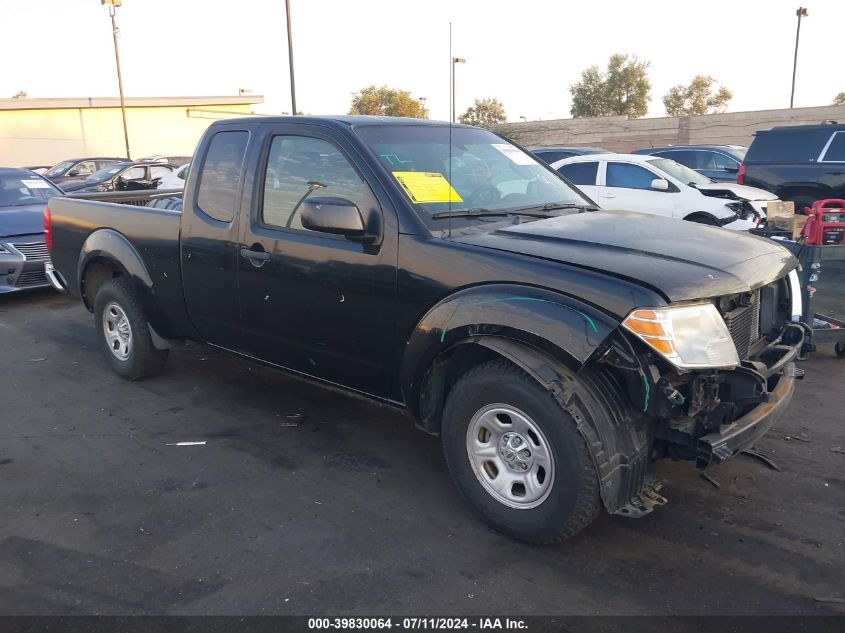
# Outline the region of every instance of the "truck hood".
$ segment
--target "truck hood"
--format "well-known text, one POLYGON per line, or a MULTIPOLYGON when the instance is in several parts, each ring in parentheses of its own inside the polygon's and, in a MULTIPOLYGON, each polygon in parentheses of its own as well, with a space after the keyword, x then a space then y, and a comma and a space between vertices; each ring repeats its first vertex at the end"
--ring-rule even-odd
POLYGON ((508 226, 480 234, 461 235, 453 239, 457 242, 530 256, 590 269, 633 281, 656 290, 671 302, 689 301, 745 292, 767 284, 785 275, 797 266, 797 260, 785 249, 772 241, 745 233, 650 215, 615 211, 597 211, 560 216, 508 226))
POLYGON ((715 182, 710 184, 696 185, 696 188, 705 195, 721 197, 726 194, 740 200, 758 201, 777 200, 777 196, 765 190, 735 183, 719 182, 715 182))
POLYGON ((0 207, 0 239, 20 235, 40 234, 44 232, 43 217, 43 212, 48 202, 24 206, 18 206, 0 207))

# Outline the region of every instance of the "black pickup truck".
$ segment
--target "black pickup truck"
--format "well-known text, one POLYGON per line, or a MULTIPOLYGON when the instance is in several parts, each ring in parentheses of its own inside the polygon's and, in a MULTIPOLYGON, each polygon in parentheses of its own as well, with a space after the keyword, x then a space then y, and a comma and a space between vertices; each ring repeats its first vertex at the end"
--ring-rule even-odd
POLYGON ((801 312, 794 257, 773 242, 732 231, 646 215, 605 211, 528 153, 484 129, 408 119, 364 117, 275 117, 213 123, 199 144, 180 210, 58 198, 51 199, 44 218, 55 283, 80 296, 94 316, 96 334, 111 369, 127 379, 143 379, 162 371, 170 347, 185 340, 200 341, 406 410, 424 431, 440 435, 447 465, 459 489, 485 520, 508 535, 535 542, 555 541, 585 528, 601 509, 635 518, 665 502, 651 466, 656 458, 688 459, 702 469, 723 462, 758 439, 789 404, 800 370, 794 369, 806 332, 792 317, 801 312))

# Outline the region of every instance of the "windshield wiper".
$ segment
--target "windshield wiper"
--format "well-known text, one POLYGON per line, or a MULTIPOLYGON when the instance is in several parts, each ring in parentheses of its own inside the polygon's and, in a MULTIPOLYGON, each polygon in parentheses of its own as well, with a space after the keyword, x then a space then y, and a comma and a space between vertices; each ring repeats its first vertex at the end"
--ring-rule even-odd
POLYGON ((588 204, 564 203, 546 203, 548 204, 525 207, 512 211, 515 213, 530 212, 549 211, 567 209, 598 210, 598 207, 588 204))
POLYGON ((490 217, 507 217, 516 215, 534 217, 549 217, 545 214, 537 213, 531 213, 532 209, 518 210, 492 210, 484 208, 472 208, 472 209, 461 211, 443 212, 439 212, 432 215, 430 219, 463 218, 490 217))

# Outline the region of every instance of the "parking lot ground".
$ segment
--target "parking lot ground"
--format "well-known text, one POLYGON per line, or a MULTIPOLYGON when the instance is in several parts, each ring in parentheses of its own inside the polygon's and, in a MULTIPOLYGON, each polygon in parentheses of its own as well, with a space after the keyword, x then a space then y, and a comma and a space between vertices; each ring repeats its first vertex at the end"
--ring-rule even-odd
POLYGON ((703 480, 689 463, 658 463, 669 504, 639 521, 605 515, 578 537, 554 547, 533 547, 508 539, 482 525, 459 498, 448 477, 437 439, 416 430, 410 420, 391 410, 318 388, 198 344, 175 350, 163 375, 140 383, 125 382, 110 372, 97 349, 91 318, 78 301, 51 291, 0 297, 0 614, 659 614, 843 614, 845 590, 845 434, 845 362, 824 348, 802 367, 808 372, 787 415, 757 446, 783 469, 780 473, 744 456, 712 471, 721 489, 703 480))

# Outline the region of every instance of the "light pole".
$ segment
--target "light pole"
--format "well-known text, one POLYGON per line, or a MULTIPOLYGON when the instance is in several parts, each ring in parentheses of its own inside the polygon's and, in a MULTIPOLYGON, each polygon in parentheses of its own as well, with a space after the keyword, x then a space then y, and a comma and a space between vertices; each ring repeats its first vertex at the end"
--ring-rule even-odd
POLYGON ((418 101, 420 102, 421 106, 422 113, 425 113, 425 106, 427 99, 427 97, 418 97, 418 101))
POLYGON ((799 7, 796 12, 797 18, 798 18, 797 25, 794 59, 792 83, 792 87, 790 101, 790 109, 793 108, 794 99, 795 83, 797 67, 797 60, 800 31, 801 21, 802 17, 808 17, 808 12, 807 8, 799 7))
POLYGON ((287 24, 287 31, 289 55, 289 67, 292 110, 293 115, 297 114, 295 91, 294 66, 292 40, 292 30, 290 8, 290 0, 285 0, 287 24))
POLYGON ((112 26, 114 49, 117 73, 121 113, 127 160, 131 158, 126 117, 125 101, 122 83, 122 78, 119 54, 118 39, 119 30, 115 21, 116 8, 122 5, 122 0, 101 0, 101 4, 108 5, 112 26))
POLYGON ((463 58, 453 57, 452 60, 452 114, 451 121, 454 123, 456 119, 455 91, 455 68, 457 64, 462 64, 466 63, 466 59, 463 58))
POLYGON ((522 119, 523 122, 527 122, 527 117, 524 115, 520 115, 520 117, 518 118, 522 119))

